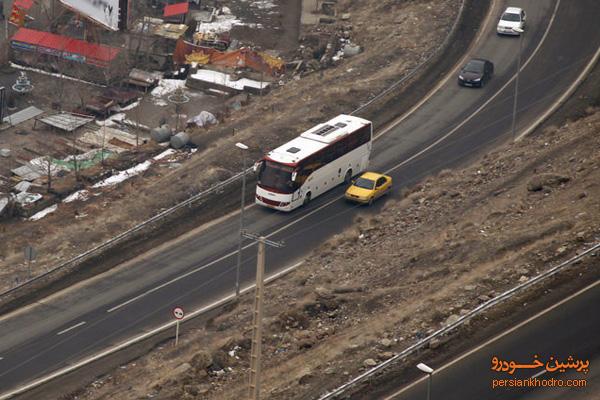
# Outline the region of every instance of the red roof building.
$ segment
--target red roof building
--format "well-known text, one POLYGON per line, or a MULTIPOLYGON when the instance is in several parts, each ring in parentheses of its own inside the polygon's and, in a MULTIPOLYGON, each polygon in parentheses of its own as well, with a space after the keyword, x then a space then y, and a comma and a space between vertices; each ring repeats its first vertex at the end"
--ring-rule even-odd
POLYGON ((25 28, 20 28, 11 39, 11 45, 15 50, 35 51, 41 53, 48 54, 74 61, 101 67, 106 67, 118 56, 121 50, 117 48, 99 44, 95 44, 85 41, 51 33, 25 28))
POLYGON ((33 3, 33 0, 15 0, 13 4, 13 5, 23 9, 28 10, 32 7, 33 3))
POLYGON ((164 17, 170 17, 187 14, 189 10, 189 4, 186 0, 186 2, 178 3, 176 4, 166 5, 164 9, 164 17))

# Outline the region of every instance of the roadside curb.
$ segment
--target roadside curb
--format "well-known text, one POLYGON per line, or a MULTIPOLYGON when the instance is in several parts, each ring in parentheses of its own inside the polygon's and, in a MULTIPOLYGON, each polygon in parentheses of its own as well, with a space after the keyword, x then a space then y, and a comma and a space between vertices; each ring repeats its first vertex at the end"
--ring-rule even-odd
MULTIPOLYGON (((135 337, 129 339, 99 353, 95 354, 67 367, 61 369, 25 385, 3 394, 0 394, 0 400, 5 400, 24 393, 60 377, 68 374, 86 365, 99 360, 158 334, 176 326, 177 321, 174 320, 135 337)), ((234 292, 210 304, 204 306, 192 312, 179 322, 182 323, 216 309, 233 303, 237 300, 234 292)), ((293 271, 305 262, 301 261, 270 276, 265 279, 265 284, 268 284, 293 271)), ((255 288, 254 284, 245 287, 240 290, 240 296, 250 292, 255 288)))
MULTIPOLYGON (((0 293, 0 307, 1 313, 8 313, 21 306, 30 304, 40 299, 51 295, 77 283, 94 277, 132 259, 132 257, 120 254, 133 247, 142 247, 142 251, 135 256, 140 256, 151 249, 144 247, 158 236, 170 221, 179 220, 189 213, 204 208, 212 202, 220 202, 214 195, 232 192, 237 189, 243 173, 239 173, 165 210, 92 248, 57 265, 21 285, 0 293), (109 258, 102 257, 109 252, 109 258)), ((444 42, 423 62, 406 76, 394 84, 394 88, 422 72, 437 58, 441 57, 449 46, 461 23, 464 19, 465 5, 479 0, 461 0, 461 7, 452 26, 444 42)), ((166 239, 171 242, 194 228, 191 228, 166 239)), ((250 167, 246 172, 247 176, 251 171, 250 167)), ((202 224, 209 221, 199 221, 202 224)))
MULTIPOLYGON (((176 321, 171 321, 147 332, 127 340, 99 353, 93 355, 5 394, 0 394, 0 400, 8 399, 40 386, 54 379, 70 373, 85 365, 101 359, 149 338, 174 326, 176 321)), ((414 69, 385 91, 380 96, 370 101, 359 109, 369 106, 377 100, 383 98, 390 92, 422 71, 422 68, 426 69, 435 58, 443 56, 444 52, 450 44, 453 37, 464 18, 463 14, 466 3, 472 0, 461 0, 461 7, 452 26, 445 40, 436 50, 414 69)), ((129 233, 137 234, 148 225, 153 229, 153 224, 160 218, 170 212, 170 208, 158 214, 154 217, 94 248, 64 263, 73 263, 73 268, 78 269, 78 262, 84 263, 90 261, 84 257, 90 253, 90 259, 97 257, 103 249, 112 250, 112 247, 122 245, 118 241, 125 238, 129 233)), ((217 192, 240 178, 242 173, 228 179, 225 184, 210 188, 199 194, 173 207, 173 210, 192 206, 195 201, 201 202, 200 197, 217 192)), ((189 314, 184 320, 191 319, 231 303, 235 300, 235 295, 229 295, 210 304, 200 308, 189 314)), ((302 263, 298 263, 268 277, 265 282, 269 283, 296 269, 302 263)), ((244 287, 241 293, 245 294, 253 289, 254 285, 244 287)), ((490 5, 485 20, 489 18, 491 7, 490 5)), ((40 282, 46 275, 37 278, 40 282)), ((55 270, 47 272, 48 275, 52 274, 55 270)), ((450 71, 454 69, 456 65, 452 65, 450 71)), ((480 34, 476 33, 473 40, 480 34)), ((464 55, 458 59, 463 60, 464 55)), ((434 90, 438 85, 434 85, 434 90)), ((429 94, 431 90, 425 93, 429 94)), ((11 294, 15 291, 11 290, 11 294)))

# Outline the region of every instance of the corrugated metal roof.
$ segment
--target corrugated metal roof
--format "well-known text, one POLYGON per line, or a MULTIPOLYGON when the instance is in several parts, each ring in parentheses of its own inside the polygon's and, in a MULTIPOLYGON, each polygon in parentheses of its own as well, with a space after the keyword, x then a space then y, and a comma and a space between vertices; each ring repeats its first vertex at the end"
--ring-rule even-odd
POLYGON ((22 178, 23 180, 32 181, 42 176, 40 173, 35 170, 28 164, 11 170, 12 173, 22 178))
POLYGON ((4 118, 4 122, 9 124, 13 126, 33 118, 43 113, 44 111, 33 106, 31 106, 12 114, 4 118))
POLYGON ((39 119, 39 121, 62 130, 70 132, 94 120, 94 117, 89 117, 78 115, 73 114, 65 112, 60 113, 44 117, 39 119))

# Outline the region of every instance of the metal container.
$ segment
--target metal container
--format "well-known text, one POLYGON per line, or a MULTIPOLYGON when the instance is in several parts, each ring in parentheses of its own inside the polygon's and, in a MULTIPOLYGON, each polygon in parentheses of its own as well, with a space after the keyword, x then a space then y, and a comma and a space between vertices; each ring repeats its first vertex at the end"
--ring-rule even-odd
POLYGON ((190 139, 189 135, 185 132, 180 132, 175 135, 173 135, 170 139, 170 144, 172 148, 177 149, 178 149, 182 148, 189 143, 190 139))
POLYGON ((171 137, 171 129, 169 125, 167 124, 162 125, 162 126, 155 128, 151 130, 151 138, 155 141, 160 143, 169 141, 171 137))

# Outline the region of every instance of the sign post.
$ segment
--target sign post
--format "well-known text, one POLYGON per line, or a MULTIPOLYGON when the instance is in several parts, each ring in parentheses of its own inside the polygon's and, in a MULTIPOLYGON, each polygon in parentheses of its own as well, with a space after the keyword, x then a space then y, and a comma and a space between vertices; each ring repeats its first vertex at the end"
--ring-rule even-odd
POLYGON ((175 307, 173 310, 173 314, 176 319, 176 329, 175 346, 179 345, 178 344, 179 329, 179 325, 180 321, 184 318, 184 312, 183 308, 179 307, 175 307))
POLYGON ((24 249, 24 254, 26 263, 27 262, 28 266, 29 280, 30 278, 31 280, 32 276, 31 262, 35 259, 37 254, 36 253, 35 249, 31 246, 27 245, 24 249))

